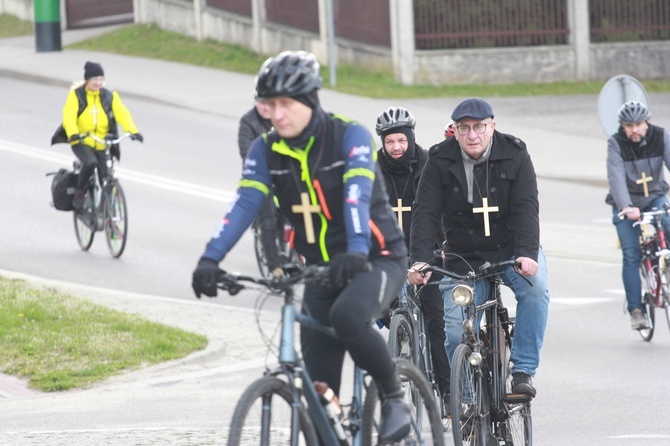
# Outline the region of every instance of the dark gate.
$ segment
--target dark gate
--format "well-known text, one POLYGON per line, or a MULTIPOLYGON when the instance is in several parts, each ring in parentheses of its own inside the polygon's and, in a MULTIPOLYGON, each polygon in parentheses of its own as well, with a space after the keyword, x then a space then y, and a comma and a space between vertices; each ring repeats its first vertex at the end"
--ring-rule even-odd
POLYGON ((133 10, 133 0, 66 0, 66 11, 67 27, 70 29, 82 28, 123 23, 131 23, 134 21, 133 10))

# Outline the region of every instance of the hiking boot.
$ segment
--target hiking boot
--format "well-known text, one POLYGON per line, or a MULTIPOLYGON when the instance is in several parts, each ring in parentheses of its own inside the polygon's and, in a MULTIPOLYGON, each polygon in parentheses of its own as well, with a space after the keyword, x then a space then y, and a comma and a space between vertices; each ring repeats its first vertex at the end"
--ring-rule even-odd
POLYGON ((76 188, 74 195, 73 202, 72 202, 74 209, 78 211, 79 210, 83 209, 85 200, 85 191, 77 189, 76 188))
POLYGON ((409 408, 407 404, 404 400, 404 391, 401 389, 387 395, 381 406, 381 424, 379 432, 379 443, 391 443, 399 441, 409 434, 411 427, 411 416, 409 408))
POLYGON ((631 329, 636 330, 648 329, 650 328, 645 314, 639 309, 635 309, 630 313, 631 319, 631 329))
POLYGON ((512 393, 524 394, 534 398, 536 394, 536 389, 532 385, 532 380, 530 376, 525 373, 521 372, 517 372, 512 374, 512 393))

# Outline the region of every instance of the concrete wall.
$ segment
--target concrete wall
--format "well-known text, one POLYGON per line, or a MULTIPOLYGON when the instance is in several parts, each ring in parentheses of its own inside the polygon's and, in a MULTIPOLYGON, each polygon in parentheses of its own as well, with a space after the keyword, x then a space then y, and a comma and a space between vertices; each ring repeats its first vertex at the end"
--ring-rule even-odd
POLYGON ((0 14, 6 14, 15 16, 23 20, 27 20, 34 21, 34 15, 33 0, 0 0, 0 14))
MULTIPOLYGON (((338 63, 346 63, 369 68, 393 69, 397 80, 405 84, 465 84, 478 83, 501 84, 517 82, 604 81, 617 74, 625 73, 640 79, 657 79, 670 78, 670 41, 633 43, 593 44, 589 42, 588 0, 567 0, 570 33, 568 45, 554 46, 452 50, 414 50, 412 2, 408 0, 390 0, 392 48, 382 47, 336 38, 335 51, 338 63)), ((205 6, 205 0, 134 0, 135 23, 155 24, 164 29, 201 40, 206 39, 243 45, 263 54, 274 54, 286 49, 301 49, 313 52, 324 65, 328 62, 328 44, 326 31, 317 34, 265 21, 264 0, 252 0, 253 17, 247 17, 205 6)), ((32 0, 0 0, 0 12, 15 15, 26 20, 33 20, 32 0)), ((325 23, 326 0, 319 0, 322 29, 325 23)))

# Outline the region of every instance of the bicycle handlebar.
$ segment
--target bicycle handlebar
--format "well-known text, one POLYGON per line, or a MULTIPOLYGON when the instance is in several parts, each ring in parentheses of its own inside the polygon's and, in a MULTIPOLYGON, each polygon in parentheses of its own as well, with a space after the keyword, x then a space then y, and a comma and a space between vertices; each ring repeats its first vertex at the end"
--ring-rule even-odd
POLYGON ((504 261, 492 263, 486 262, 480 266, 478 273, 473 271, 468 272, 465 276, 436 266, 429 265, 427 264, 418 271, 411 268, 407 272, 418 272, 424 276, 428 272, 434 272, 457 280, 466 281, 474 281, 495 274, 508 267, 512 266, 515 272, 516 272, 527 281, 529 280, 521 274, 518 268, 518 264, 516 260, 504 260, 504 261))
POLYGON ((105 144, 108 148, 115 144, 119 143, 125 139, 132 136, 132 133, 127 132, 115 139, 113 138, 107 138, 103 139, 99 137, 95 134, 90 132, 85 132, 87 133, 79 134, 80 139, 85 139, 83 138, 89 137, 102 144, 105 144))
POLYGON ((247 287, 239 282, 247 282, 252 283, 266 287, 271 291, 282 292, 299 283, 327 282, 330 266, 311 265, 302 270, 298 270, 291 272, 286 276, 281 278, 268 278, 256 276, 250 276, 237 273, 228 273, 223 271, 218 278, 217 287, 228 292, 231 295, 235 295, 247 287))
MULTIPOLYGON (((636 221, 633 225, 647 224, 651 223, 656 216, 663 215, 670 215, 670 207, 666 207, 666 208, 658 210, 659 209, 640 213, 641 217, 640 220, 636 221)), ((625 219, 625 215, 633 211, 622 211, 617 214, 618 218, 621 220, 625 219)))

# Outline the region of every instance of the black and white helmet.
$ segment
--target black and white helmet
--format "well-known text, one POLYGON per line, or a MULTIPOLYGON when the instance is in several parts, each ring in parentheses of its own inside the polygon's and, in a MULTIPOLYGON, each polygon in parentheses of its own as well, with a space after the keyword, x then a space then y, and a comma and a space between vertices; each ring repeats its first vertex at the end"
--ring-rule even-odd
POLYGON ((264 100, 281 96, 294 97, 309 93, 313 90, 321 88, 322 84, 322 79, 319 72, 320 66, 314 54, 304 51, 285 51, 265 61, 256 77, 255 99, 264 100))
POLYGON ((409 127, 413 129, 415 128, 416 121, 412 114, 407 109, 400 107, 392 107, 382 112, 377 118, 375 131, 380 136, 389 130, 401 127, 409 127))
POLYGON ((641 102, 637 101, 627 101, 619 108, 618 113, 618 119, 620 123, 636 123, 645 121, 649 119, 650 115, 649 111, 646 105, 641 102))

